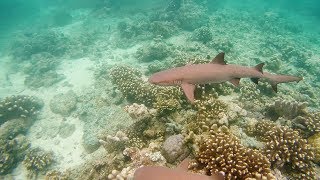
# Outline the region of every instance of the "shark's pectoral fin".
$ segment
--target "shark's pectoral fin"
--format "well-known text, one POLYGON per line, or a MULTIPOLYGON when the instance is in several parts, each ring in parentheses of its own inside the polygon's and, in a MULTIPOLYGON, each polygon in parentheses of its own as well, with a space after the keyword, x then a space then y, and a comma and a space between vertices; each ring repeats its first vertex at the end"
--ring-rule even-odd
POLYGON ((194 103, 194 95, 195 85, 186 83, 182 83, 181 86, 188 100, 192 103, 194 103))
POLYGON ((179 165, 175 168, 183 171, 185 171, 187 172, 188 171, 188 167, 190 162, 190 160, 191 159, 187 158, 185 159, 181 162, 179 163, 181 164, 177 164, 179 165))
POLYGON ((277 83, 272 82, 270 83, 273 90, 273 91, 277 93, 277 83))
POLYGON ((216 64, 226 65, 226 63, 224 59, 224 57, 225 53, 223 52, 219 53, 211 62, 211 63, 216 64))
POLYGON ((238 87, 240 82, 240 78, 235 78, 228 81, 234 85, 234 86, 238 87))

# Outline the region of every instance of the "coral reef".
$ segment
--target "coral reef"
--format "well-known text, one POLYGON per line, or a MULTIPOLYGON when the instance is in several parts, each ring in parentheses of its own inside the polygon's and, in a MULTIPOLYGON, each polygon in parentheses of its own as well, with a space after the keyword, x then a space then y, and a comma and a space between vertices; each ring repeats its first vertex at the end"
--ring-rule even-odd
POLYGON ((126 105, 124 108, 124 110, 128 113, 131 118, 139 120, 142 119, 150 118, 156 115, 156 113, 157 113, 155 109, 149 109, 143 104, 138 105, 140 104, 133 103, 132 105, 126 105))
POLYGON ((201 27, 197 29, 193 32, 193 39, 194 39, 203 43, 206 43, 212 40, 213 39, 213 35, 208 27, 201 27))
POLYGON ((16 60, 29 60, 32 55, 45 52, 58 57, 64 55, 66 52, 70 43, 70 41, 62 32, 51 30, 45 30, 45 31, 26 33, 22 34, 18 37, 16 39, 12 44, 11 47, 12 54, 16 60))
POLYGON ((9 174, 18 164, 24 158, 25 152, 29 147, 30 143, 26 137, 22 135, 18 135, 12 139, 0 139, 0 175, 7 174, 9 174))
POLYGON ((188 156, 190 152, 184 141, 184 137, 180 134, 176 135, 173 135, 168 137, 164 142, 162 146, 162 153, 165 158, 169 163, 173 163, 178 161, 182 161, 184 159, 188 156))
POLYGON ((245 147, 241 145, 239 139, 230 133, 226 127, 222 127, 214 130, 210 130, 210 133, 202 138, 198 143, 198 149, 196 154, 195 161, 191 162, 189 166, 194 171, 199 172, 203 172, 208 175, 214 174, 223 173, 226 179, 248 179, 252 178, 263 179, 274 179, 276 178, 272 175, 270 167, 271 165, 267 157, 257 150, 253 150, 245 147))
POLYGON ((171 53, 168 46, 163 40, 159 39, 155 39, 154 41, 149 44, 143 46, 138 49, 136 53, 136 57, 139 61, 144 62, 150 62, 156 60, 162 60, 171 55, 169 54, 171 53))
POLYGON ((161 115, 172 112, 182 107, 185 100, 183 101, 182 97, 184 97, 183 92, 181 92, 179 88, 175 87, 162 87, 151 85, 147 83, 142 80, 140 72, 132 68, 124 66, 116 66, 111 70, 110 74, 113 82, 122 93, 129 101, 140 104, 143 104, 148 107, 154 107, 157 111, 158 115, 161 115))
POLYGON ((69 116, 72 111, 75 110, 77 102, 77 95, 71 90, 70 90, 66 93, 61 93, 54 96, 50 101, 50 108, 52 112, 65 116, 69 116))
POLYGON ((311 146, 306 142, 308 141, 300 137, 299 132, 284 126, 279 126, 272 122, 268 121, 260 121, 253 126, 254 127, 249 128, 251 133, 255 135, 262 140, 265 144, 263 151, 273 165, 286 168, 290 175, 294 177, 299 177, 305 179, 314 179, 315 175, 312 162, 314 158, 314 153, 311 146))
POLYGON ((68 176, 70 176, 70 172, 68 171, 64 172, 60 172, 56 170, 51 170, 53 171, 49 171, 46 173, 45 180, 69 180, 72 179, 68 176))
POLYGON ((195 3, 187 2, 188 3, 184 3, 183 6, 180 7, 176 14, 176 21, 177 21, 179 26, 184 29, 187 30, 193 30, 200 27, 208 22, 208 18, 206 14, 206 10, 203 7, 196 4, 195 3))
POLYGON ((320 134, 318 131, 317 133, 311 136, 307 139, 309 144, 311 145, 314 151, 315 155, 314 162, 318 163, 319 165, 320 161, 320 134))
POLYGON ((213 95, 209 94, 202 97, 202 99, 195 102, 195 107, 197 111, 196 117, 190 125, 195 126, 190 129, 191 130, 197 134, 203 132, 209 131, 212 125, 217 124, 221 125, 228 124, 227 110, 228 106, 226 104, 219 100, 215 97, 213 95))
POLYGON ((280 117, 286 118, 289 119, 293 119, 298 116, 300 116, 306 114, 306 110, 307 104, 306 102, 300 102, 294 101, 296 100, 291 101, 280 99, 275 99, 273 103, 267 106, 266 110, 267 112, 267 116, 271 117, 273 119, 277 119, 280 117))
POLYGON ((29 172, 29 176, 32 177, 38 177, 36 176, 40 173, 45 173, 50 165, 53 163, 53 153, 51 152, 47 152, 41 149, 37 148, 35 149, 31 149, 27 152, 23 161, 23 163, 26 168, 29 172))
POLYGON ((27 87, 32 88, 48 87, 62 80, 65 77, 61 74, 58 74, 56 71, 61 62, 60 60, 49 53, 45 52, 44 52, 32 55, 30 61, 27 61, 20 65, 21 67, 22 65, 23 70, 27 75, 26 79, 25 79, 24 83, 27 87))
POLYGON ((312 134, 320 132, 320 112, 309 112, 304 115, 300 116, 298 116, 293 120, 294 126, 295 126, 300 129, 304 130, 303 132, 308 136, 312 135, 312 134))
POLYGON ((43 104, 42 100, 33 96, 21 95, 16 95, 18 96, 12 95, 14 96, 9 96, 5 98, 0 101, 0 125, 6 121, 16 118, 26 118, 31 117, 36 115, 41 108, 42 108, 43 104))
POLYGON ((118 152, 120 151, 121 153, 125 148, 125 147, 127 144, 129 140, 129 139, 125 133, 121 131, 117 131, 117 134, 116 132, 115 136, 108 135, 105 137, 102 136, 99 140, 99 141, 103 146, 109 153, 118 152))

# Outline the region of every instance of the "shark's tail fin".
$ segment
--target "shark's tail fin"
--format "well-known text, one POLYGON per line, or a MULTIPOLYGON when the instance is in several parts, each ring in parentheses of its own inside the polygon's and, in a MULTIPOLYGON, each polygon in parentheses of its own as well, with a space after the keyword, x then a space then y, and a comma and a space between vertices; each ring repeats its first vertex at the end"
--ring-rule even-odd
POLYGON ((302 80, 304 78, 300 77, 287 75, 281 75, 271 74, 266 72, 265 71, 264 76, 271 85, 273 90, 276 92, 277 92, 277 84, 281 83, 292 82, 298 82, 302 80))

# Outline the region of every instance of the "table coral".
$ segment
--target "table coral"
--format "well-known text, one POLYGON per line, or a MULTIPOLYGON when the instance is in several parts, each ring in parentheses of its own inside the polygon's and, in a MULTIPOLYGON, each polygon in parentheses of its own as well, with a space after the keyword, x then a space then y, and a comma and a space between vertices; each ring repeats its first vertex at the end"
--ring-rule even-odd
POLYGON ((204 136, 201 140, 197 142, 198 148, 196 155, 195 161, 191 162, 189 166, 194 171, 199 172, 203 172, 208 175, 216 174, 220 173, 224 174, 226 179, 244 179, 248 178, 267 179, 275 179, 275 177, 271 174, 270 163, 266 156, 257 150, 253 150, 249 148, 244 147, 237 138, 228 131, 226 127, 223 127, 215 130, 211 130, 209 134, 204 136))
POLYGON ((43 104, 42 100, 37 98, 33 96, 23 95, 16 95, 18 96, 12 95, 14 96, 9 96, 5 98, 0 101, 0 124, 1 124, 11 119, 18 118, 24 118, 31 117, 37 114, 40 109, 42 108, 43 104))

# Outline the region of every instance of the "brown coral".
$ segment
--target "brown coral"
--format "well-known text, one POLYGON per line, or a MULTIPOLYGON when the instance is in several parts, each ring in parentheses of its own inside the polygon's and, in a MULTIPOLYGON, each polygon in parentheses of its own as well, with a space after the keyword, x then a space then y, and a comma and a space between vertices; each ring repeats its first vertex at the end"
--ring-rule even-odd
POLYGON ((263 149, 264 153, 273 164, 282 167, 288 167, 288 170, 292 176, 307 179, 314 179, 315 175, 313 168, 312 160, 314 159, 314 153, 311 147, 306 140, 300 137, 299 132, 287 127, 277 125, 269 121, 259 121, 255 126, 255 133, 261 140, 265 142, 265 145, 263 149))
POLYGON ((248 178, 269 179, 275 179, 271 173, 270 166, 271 165, 267 158, 263 155, 257 150, 253 150, 245 147, 241 145, 239 139, 233 135, 225 127, 214 130, 210 130, 210 134, 208 136, 204 136, 200 142, 198 142, 199 148, 196 154, 196 161, 191 163, 191 168, 195 171, 202 171, 206 174, 209 175, 221 173, 224 174, 226 179, 244 179, 248 178))

